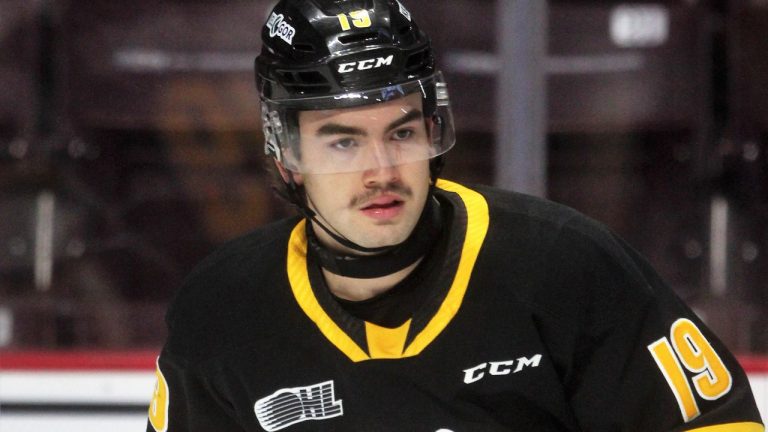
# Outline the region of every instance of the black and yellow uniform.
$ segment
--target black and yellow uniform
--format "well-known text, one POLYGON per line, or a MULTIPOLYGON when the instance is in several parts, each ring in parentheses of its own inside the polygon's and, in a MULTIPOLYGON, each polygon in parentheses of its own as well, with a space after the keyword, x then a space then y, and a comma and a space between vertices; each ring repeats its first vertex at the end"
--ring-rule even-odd
POLYGON ((764 431, 746 376, 730 353, 665 284, 637 253, 603 227, 572 210, 540 199, 487 188, 470 189, 441 179, 435 193, 443 215, 443 234, 433 251, 390 297, 375 299, 362 312, 332 296, 323 283, 322 274, 308 252, 305 221, 296 219, 281 221, 233 241, 202 263, 190 276, 168 313, 169 337, 158 362, 158 385, 150 410, 149 431, 414 431, 425 432, 510 431, 662 431, 753 432, 764 431), (387 309, 409 311, 395 323, 387 309), (362 318, 373 315, 375 323, 362 318))

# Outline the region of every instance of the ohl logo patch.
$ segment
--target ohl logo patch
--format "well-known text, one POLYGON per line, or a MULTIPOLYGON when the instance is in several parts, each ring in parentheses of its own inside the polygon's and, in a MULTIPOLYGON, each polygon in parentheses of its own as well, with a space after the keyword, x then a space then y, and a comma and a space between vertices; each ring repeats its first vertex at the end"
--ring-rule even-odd
POLYGON ((322 383, 305 387, 287 388, 279 390, 272 394, 257 401, 254 408, 259 423, 267 431, 277 431, 298 423, 311 420, 323 420, 343 415, 342 400, 335 400, 334 381, 327 381, 322 383))
POLYGON ((150 423, 157 432, 166 432, 168 427, 169 388, 168 387, 167 382, 160 369, 159 364, 159 356, 156 362, 156 385, 150 405, 148 415, 150 423))

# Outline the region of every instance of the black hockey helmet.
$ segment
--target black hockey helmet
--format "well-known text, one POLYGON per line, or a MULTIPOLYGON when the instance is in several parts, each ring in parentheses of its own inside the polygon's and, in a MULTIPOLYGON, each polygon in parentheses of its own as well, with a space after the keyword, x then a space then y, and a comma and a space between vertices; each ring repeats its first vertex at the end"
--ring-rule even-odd
POLYGON ((302 163, 299 148, 298 111, 339 109, 391 101, 415 93, 422 94, 422 110, 430 136, 429 150, 411 153, 399 151, 396 163, 435 158, 450 149, 456 141, 447 90, 440 73, 436 71, 434 58, 429 39, 418 27, 405 7, 398 0, 282 0, 273 9, 262 31, 263 50, 256 60, 256 81, 262 102, 262 118, 264 126, 266 153, 274 157, 290 170, 298 172, 337 172, 367 169, 366 165, 344 163, 327 165, 321 168, 302 163))

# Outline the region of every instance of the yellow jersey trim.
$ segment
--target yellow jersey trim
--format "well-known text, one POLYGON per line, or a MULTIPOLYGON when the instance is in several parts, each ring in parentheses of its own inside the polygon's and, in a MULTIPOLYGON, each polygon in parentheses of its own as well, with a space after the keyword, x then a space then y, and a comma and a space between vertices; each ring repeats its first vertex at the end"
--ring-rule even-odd
POLYGON ((287 269, 289 281, 295 298, 304 312, 316 325, 325 337, 353 361, 357 362, 370 359, 368 355, 331 319, 318 302, 312 290, 309 280, 306 258, 307 242, 305 228, 306 220, 301 220, 293 230, 290 236, 287 260, 287 269))
POLYGON ((372 358, 391 359, 402 357, 408 333, 412 320, 410 319, 398 328, 388 328, 379 326, 369 322, 365 322, 366 335, 369 351, 372 358))
POLYGON ((462 199, 466 208, 467 216, 466 232, 458 268, 451 287, 445 299, 437 312, 423 330, 416 336, 403 355, 404 358, 417 355, 431 343, 445 328, 457 313, 463 301, 476 260, 479 254, 489 227, 489 211, 487 202, 481 194, 455 183, 440 179, 436 184, 438 188, 455 193, 462 199))
POLYGON ((758 423, 750 422, 741 422, 739 423, 733 423, 710 426, 689 430, 686 432, 764 432, 764 426, 758 423))
POLYGON ((152 399, 149 406, 148 413, 148 418, 150 423, 156 432, 166 432, 168 428, 168 421, 170 394, 169 386, 160 368, 159 361, 159 357, 156 358, 156 383, 152 399))
POLYGON ((407 348, 403 346, 410 327, 410 320, 396 329, 388 329, 365 322, 369 354, 350 338, 333 320, 321 306, 314 294, 309 279, 306 256, 307 256, 306 220, 302 220, 294 227, 289 240, 287 259, 287 274, 294 297, 306 315, 313 321, 324 336, 349 358, 355 362, 373 359, 390 358, 403 358, 417 355, 427 347, 447 326, 459 310, 468 286, 471 274, 487 233, 489 222, 488 204, 481 194, 455 183, 444 180, 438 180, 436 187, 457 194, 464 203, 467 214, 467 226, 461 256, 453 282, 439 309, 421 332, 416 336, 407 348))

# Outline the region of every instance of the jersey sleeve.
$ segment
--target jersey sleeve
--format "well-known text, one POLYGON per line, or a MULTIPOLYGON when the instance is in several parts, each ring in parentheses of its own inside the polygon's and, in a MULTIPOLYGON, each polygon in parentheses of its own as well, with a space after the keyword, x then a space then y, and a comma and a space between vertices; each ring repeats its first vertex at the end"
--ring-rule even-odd
POLYGON ((157 380, 153 397, 148 410, 147 432, 207 432, 211 431, 232 432, 241 432, 245 430, 236 422, 233 411, 227 408, 227 404, 215 391, 205 378, 184 361, 176 358, 165 349, 157 361, 156 376, 157 380))
POLYGON ((575 416, 584 431, 660 431, 763 432, 764 428, 746 375, 734 357, 710 330, 662 280, 646 261, 627 244, 606 230, 595 232, 580 228, 565 235, 558 244, 555 256, 568 270, 559 272, 559 284, 575 291, 573 343, 565 370, 565 387, 575 416))

